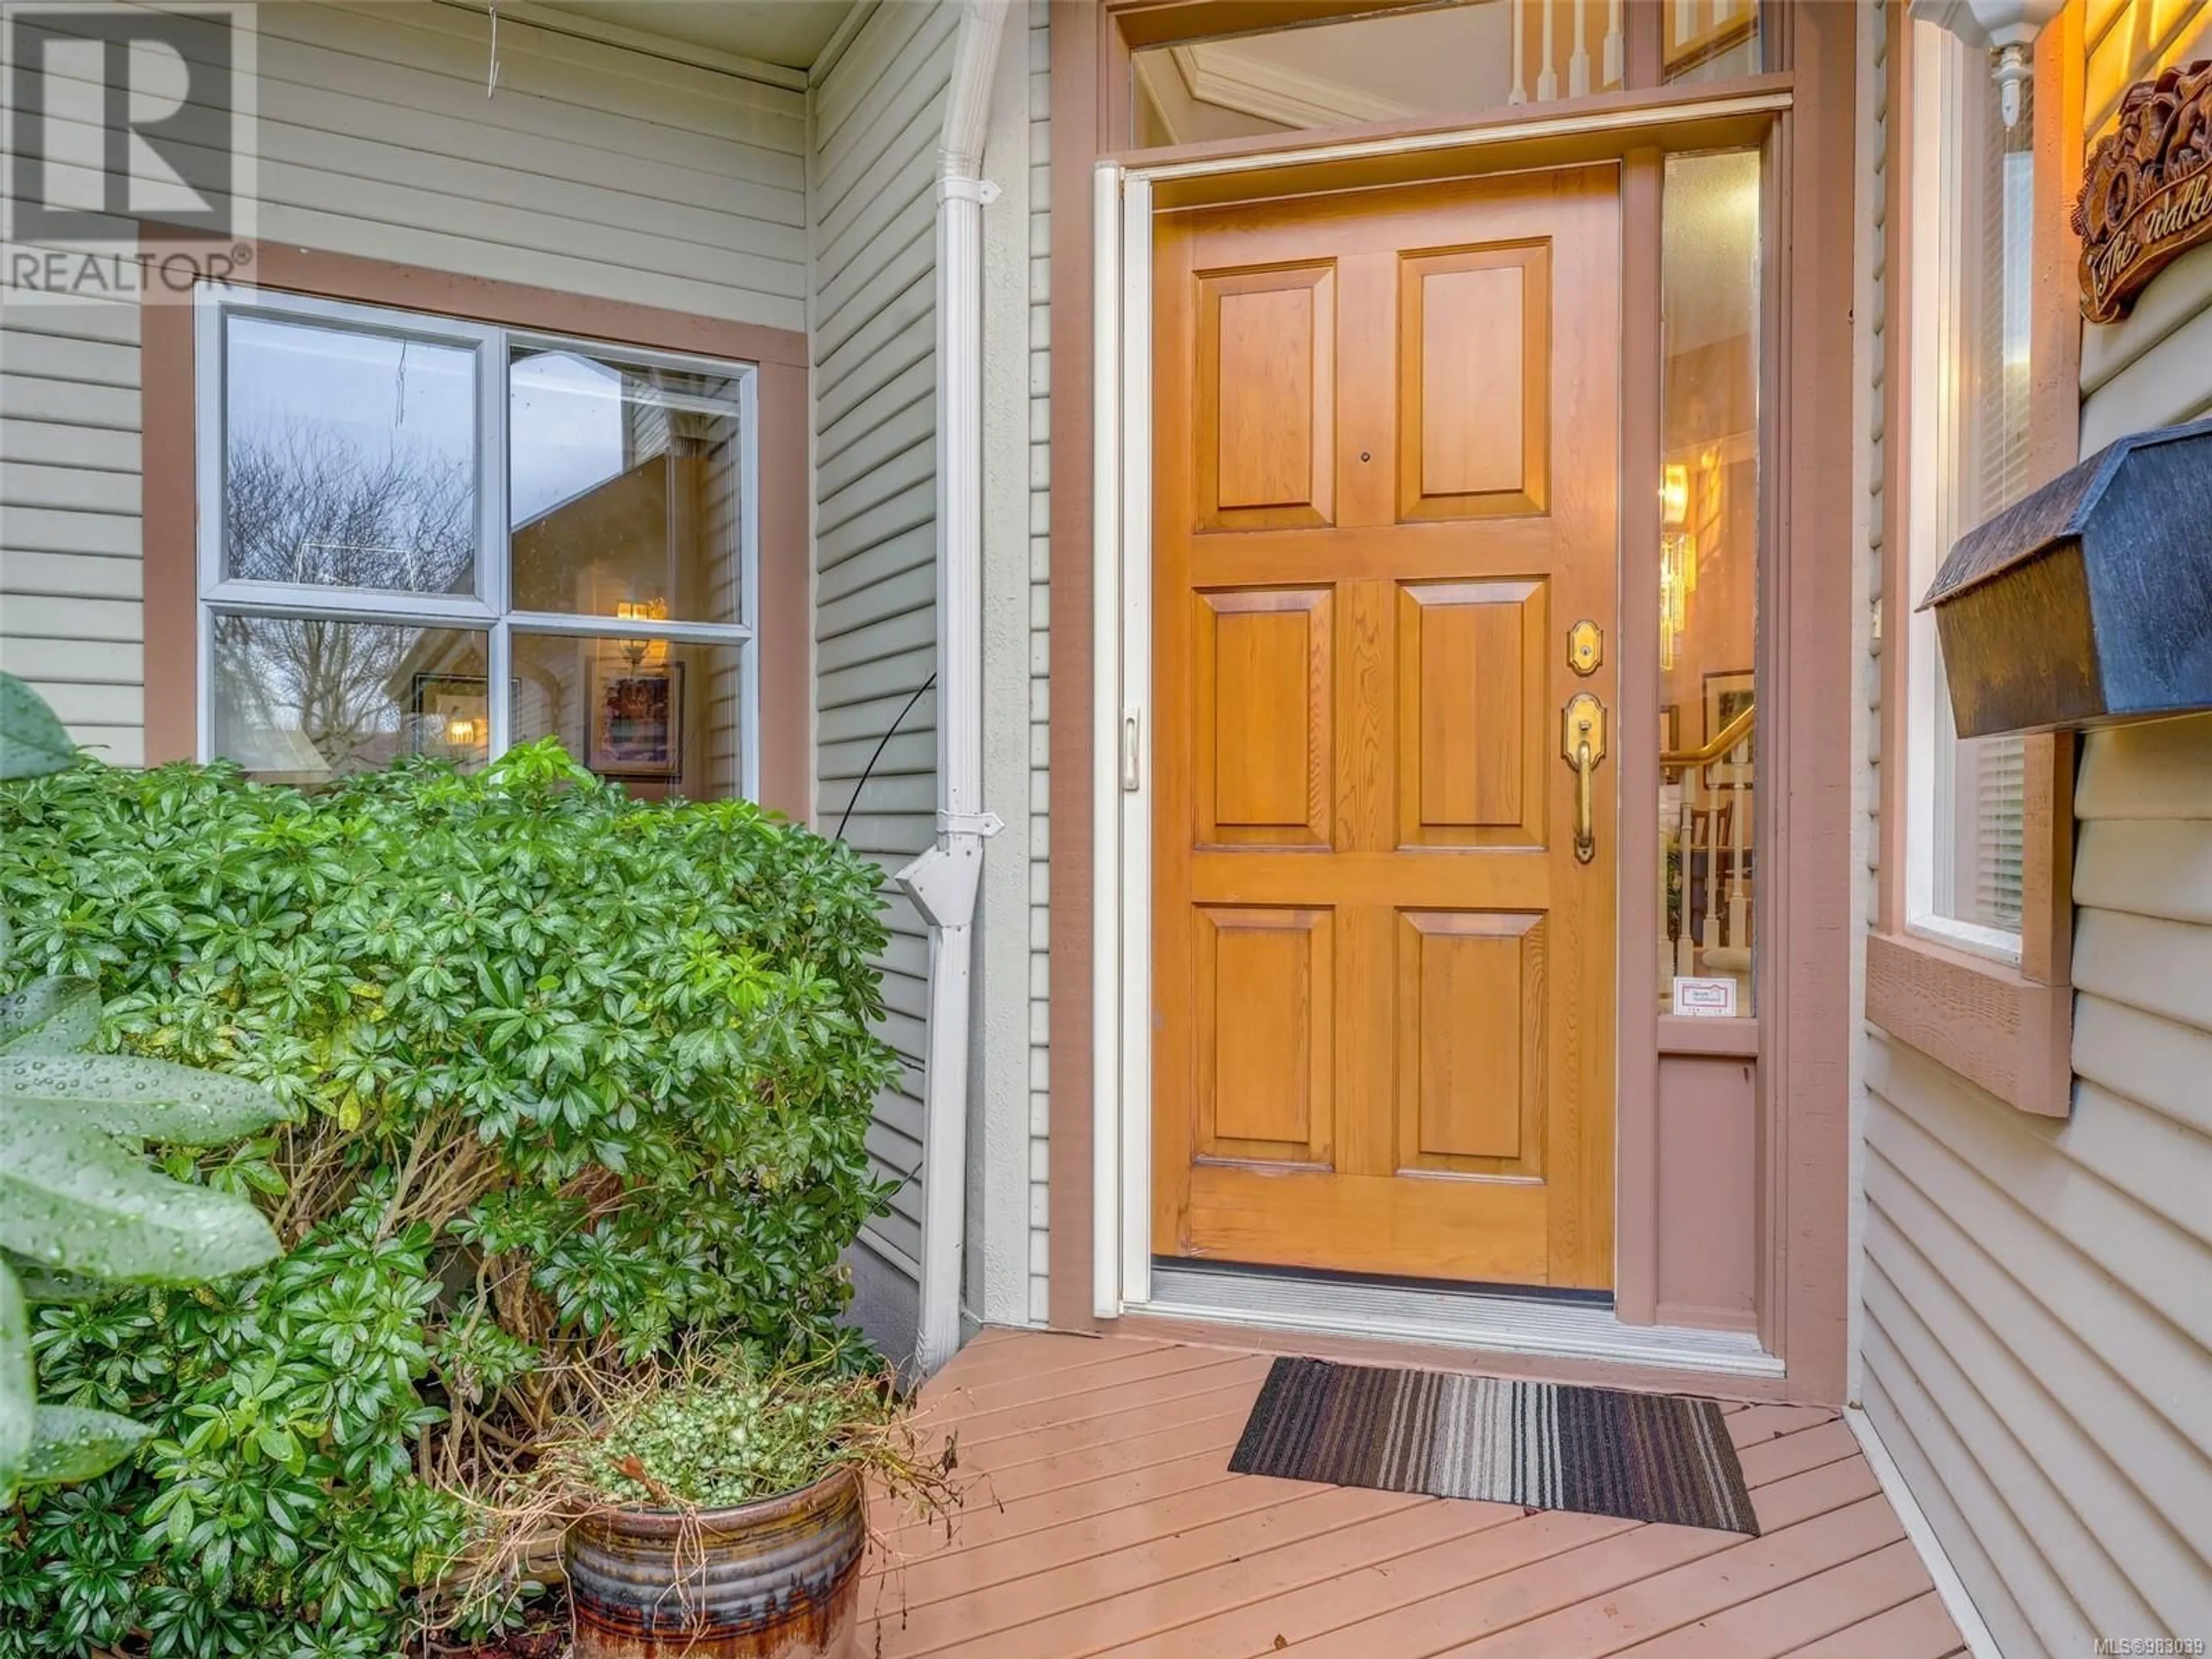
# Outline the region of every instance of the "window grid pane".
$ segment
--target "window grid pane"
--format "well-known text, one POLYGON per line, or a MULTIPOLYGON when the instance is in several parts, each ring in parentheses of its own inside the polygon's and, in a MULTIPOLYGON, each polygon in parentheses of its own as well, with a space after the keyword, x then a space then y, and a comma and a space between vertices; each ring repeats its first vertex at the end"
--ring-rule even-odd
POLYGON ((476 592, 478 484, 474 349, 304 320, 234 314, 225 328, 223 451, 224 574, 230 580, 428 594, 472 594, 476 592))
POLYGON ((212 617, 211 686, 216 750, 265 780, 313 785, 415 754, 477 766, 490 755, 486 634, 478 631, 329 617, 278 617, 217 612, 212 617))
POLYGON ((611 354, 531 345, 515 349, 507 370, 511 604, 520 611, 732 624, 743 620, 741 502, 743 428, 738 376, 629 362, 611 354))
POLYGON ((477 766, 514 744, 556 734, 575 757, 647 798, 750 793, 751 709, 750 369, 533 337, 512 343, 505 331, 258 293, 231 303, 210 295, 201 412, 225 434, 202 477, 213 526, 202 570, 206 742, 260 775, 308 784, 414 754, 477 766))
POLYGON ((643 797, 720 798, 743 792, 743 708, 745 647, 607 635, 531 634, 517 629, 513 635, 511 739, 524 743, 554 735, 572 756, 604 777, 617 778, 643 797))

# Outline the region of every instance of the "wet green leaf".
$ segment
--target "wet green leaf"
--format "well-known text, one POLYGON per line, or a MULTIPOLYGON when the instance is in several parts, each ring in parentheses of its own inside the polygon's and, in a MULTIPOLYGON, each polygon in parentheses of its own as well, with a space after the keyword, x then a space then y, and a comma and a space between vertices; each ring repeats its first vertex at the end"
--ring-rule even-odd
POLYGON ((77 749, 43 699, 15 677, 0 672, 0 780, 35 777, 65 769, 76 763, 77 749))
POLYGON ((240 1079, 139 1056, 0 1053, 0 1113, 11 1114, 27 1108, 78 1114, 85 1123, 107 1134, 177 1146, 210 1146, 242 1139, 283 1116, 282 1109, 266 1091, 240 1079))
POLYGON ((35 1385, 24 1296, 10 1268, 0 1262, 0 1507, 12 1501, 33 1439, 35 1407, 35 1385))
POLYGON ((150 1435, 151 1430, 126 1418, 103 1411, 40 1403, 36 1409, 32 1437, 24 1464, 22 1479, 25 1485, 46 1485, 87 1480, 105 1472, 131 1454, 150 1435))
POLYGON ((62 1271, 134 1282, 174 1283, 219 1278, 259 1265, 278 1254, 278 1241, 249 1202, 211 1189, 171 1182, 149 1168, 140 1155, 87 1126, 70 1124, 33 1109, 9 1114, 9 1156, 0 1163, 0 1246, 62 1271))
POLYGON ((96 986, 88 981, 50 976, 35 981, 0 999, 0 1054, 55 1054, 74 1052, 88 1045, 96 1035, 102 1007, 96 986))
POLYGON ((113 1294, 116 1287, 106 1280, 51 1271, 14 1252, 0 1249, 0 1265, 13 1270, 25 1298, 32 1303, 79 1303, 94 1300, 113 1294))

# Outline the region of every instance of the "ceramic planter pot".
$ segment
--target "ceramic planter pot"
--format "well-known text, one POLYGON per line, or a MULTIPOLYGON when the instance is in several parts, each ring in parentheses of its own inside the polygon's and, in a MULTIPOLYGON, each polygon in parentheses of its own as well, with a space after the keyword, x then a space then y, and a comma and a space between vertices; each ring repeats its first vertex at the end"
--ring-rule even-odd
POLYGON ((617 1510, 580 1522, 570 1528, 562 1547, 574 1618, 577 1659, 844 1659, 853 1648, 866 1529, 864 1490, 852 1470, 839 1470, 802 1491, 749 1504, 684 1516, 668 1510, 617 1510))

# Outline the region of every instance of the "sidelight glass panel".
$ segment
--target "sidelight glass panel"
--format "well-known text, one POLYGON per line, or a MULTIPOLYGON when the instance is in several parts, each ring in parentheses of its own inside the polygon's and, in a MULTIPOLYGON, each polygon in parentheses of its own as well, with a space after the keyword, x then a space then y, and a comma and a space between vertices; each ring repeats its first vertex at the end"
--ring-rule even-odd
POLYGON ((1663 196, 1662 310, 1662 534, 1655 576, 1660 588, 1662 937, 1656 943, 1662 1006, 1669 1012, 1752 1013, 1752 962, 1760 918, 1759 817, 1760 768, 1772 744, 1762 729, 1757 667, 1760 425, 1759 410, 1760 162, 1753 151, 1670 157, 1663 196))
POLYGON ((566 348, 516 349, 508 372, 512 605, 520 611, 725 623, 742 623, 740 506, 742 441, 738 380, 729 374, 641 365, 566 348))
POLYGON ((1625 62, 1626 0, 1450 0, 1443 3, 1218 39, 1142 47, 1131 53, 1131 130, 1142 148, 1493 110, 1619 89, 1625 62))

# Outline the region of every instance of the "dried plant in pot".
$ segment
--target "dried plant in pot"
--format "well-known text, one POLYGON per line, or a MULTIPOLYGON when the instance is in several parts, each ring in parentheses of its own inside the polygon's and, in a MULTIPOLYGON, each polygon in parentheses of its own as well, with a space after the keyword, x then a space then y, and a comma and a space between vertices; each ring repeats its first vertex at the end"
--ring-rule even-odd
POLYGON ((951 1445, 927 1453, 885 1377, 839 1374, 825 1364, 759 1367, 724 1354, 653 1369, 600 1399, 592 1416, 549 1437, 532 1468, 479 1511, 482 1522, 459 1602, 479 1618, 514 1600, 550 1528, 558 1530, 574 1623, 574 1659, 840 1659, 853 1652, 870 1487, 927 1516, 945 1513, 953 1504, 951 1445))

